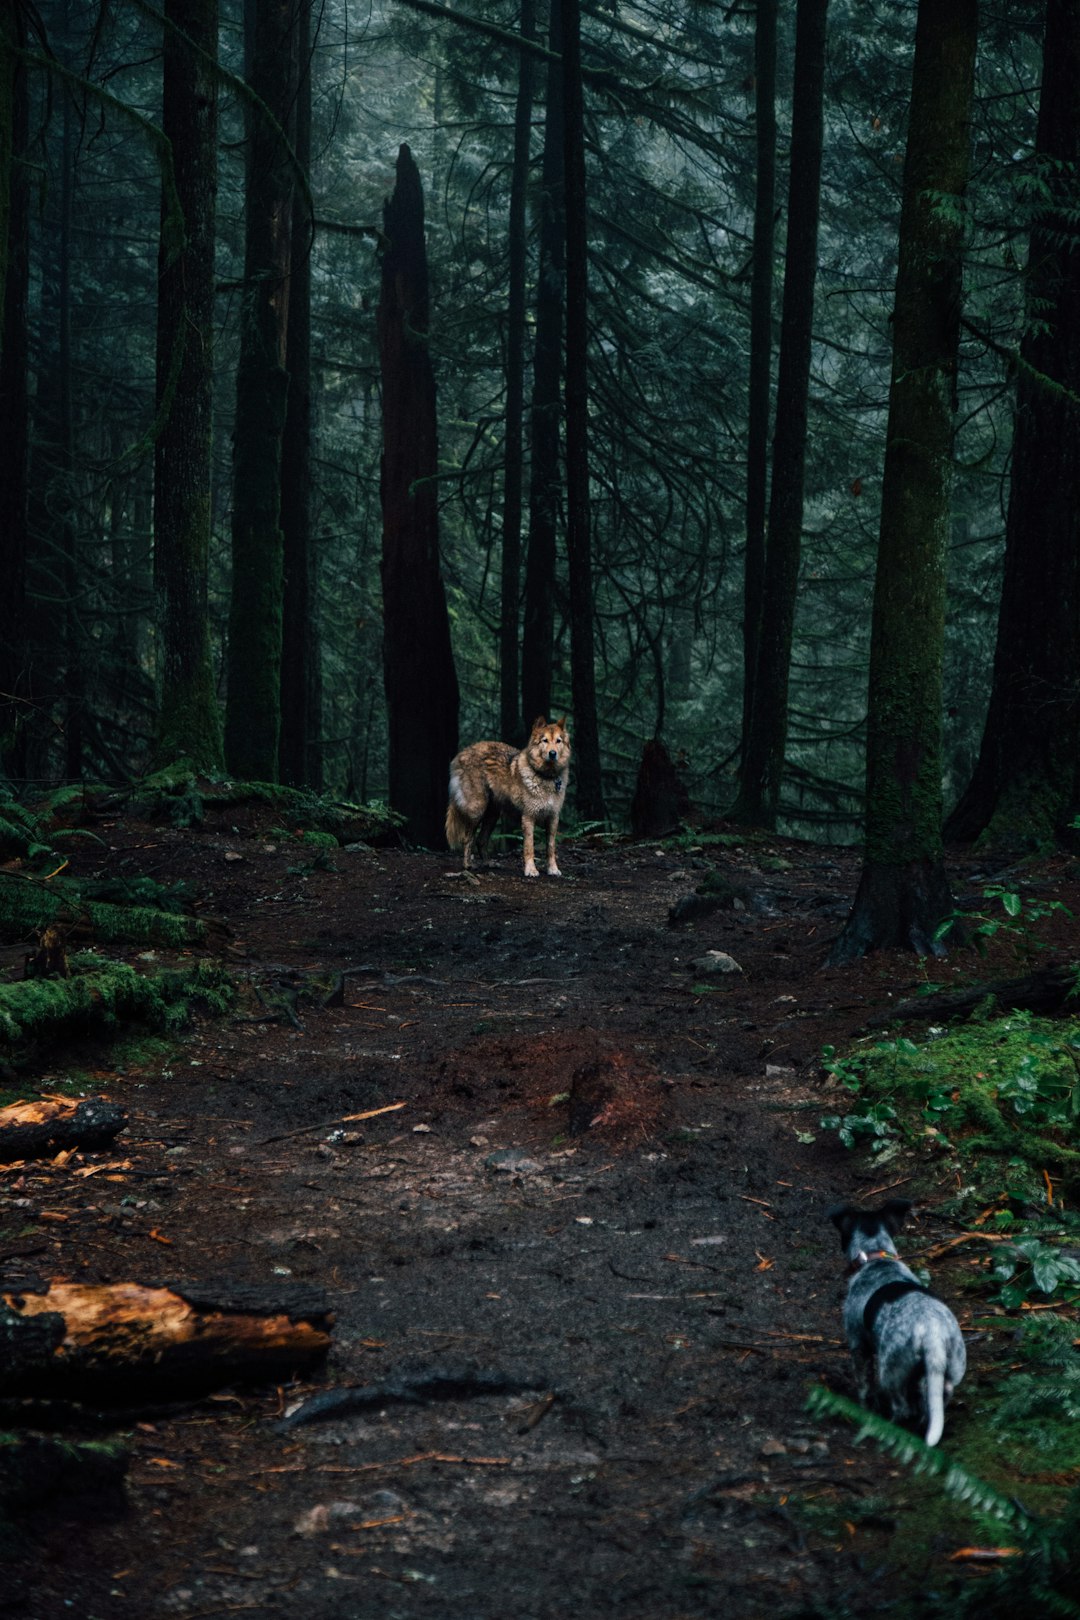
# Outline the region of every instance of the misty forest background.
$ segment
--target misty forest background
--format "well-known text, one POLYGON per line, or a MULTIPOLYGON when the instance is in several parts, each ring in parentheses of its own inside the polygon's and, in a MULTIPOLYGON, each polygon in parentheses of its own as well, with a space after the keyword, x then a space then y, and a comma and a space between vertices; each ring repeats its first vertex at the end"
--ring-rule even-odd
POLYGON ((745 0, 452 0, 164 0, 15 0, 0 20, 0 230, 4 324, 0 366, 0 748, 7 791, 25 798, 62 782, 122 782, 176 764, 392 804, 414 841, 438 847, 449 755, 482 735, 519 740, 537 711, 572 716, 578 820, 625 828, 645 754, 664 805, 796 834, 866 845, 868 864, 905 870, 862 931, 882 943, 881 909, 915 911, 892 931, 917 944, 947 910, 940 835, 1022 848, 1063 833, 1075 814, 1080 645, 1078 534, 1080 7, 1075 0, 745 0))

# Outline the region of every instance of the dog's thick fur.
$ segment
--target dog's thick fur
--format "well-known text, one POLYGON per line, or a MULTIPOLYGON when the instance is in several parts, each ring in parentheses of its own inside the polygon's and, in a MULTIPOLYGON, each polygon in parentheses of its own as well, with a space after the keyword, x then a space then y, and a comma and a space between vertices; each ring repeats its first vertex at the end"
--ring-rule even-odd
POLYGON ((966 1370, 966 1351, 958 1322, 948 1306, 925 1290, 898 1255, 893 1239, 912 1206, 908 1200, 894 1199, 873 1211, 842 1204, 828 1210, 852 1270, 844 1310, 844 1326, 862 1404, 898 1422, 924 1424, 926 1445, 935 1446, 943 1433, 945 1406, 966 1370))
POLYGON ((464 869, 471 869, 504 807, 517 810, 522 818, 524 876, 538 877, 534 848, 534 827, 538 823, 547 825, 547 874, 561 876, 556 860, 556 833, 566 794, 571 748, 565 718, 549 722, 543 715, 535 720, 526 746, 520 750, 499 741, 480 741, 462 750, 451 763, 446 828, 447 842, 452 849, 463 848, 464 869))

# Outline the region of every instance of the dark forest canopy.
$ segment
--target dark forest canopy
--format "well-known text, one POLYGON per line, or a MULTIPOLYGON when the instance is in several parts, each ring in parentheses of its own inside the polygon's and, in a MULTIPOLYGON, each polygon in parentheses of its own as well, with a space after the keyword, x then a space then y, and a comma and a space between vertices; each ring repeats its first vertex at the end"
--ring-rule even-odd
MULTIPOLYGON (((65 780, 124 780, 160 763, 172 737, 203 766, 220 758, 219 711, 229 767, 369 800, 388 797, 395 753, 383 668, 414 665, 434 709, 457 687, 460 741, 528 726, 531 693, 575 714, 582 799, 624 826, 644 743, 662 738, 702 816, 722 816, 737 796, 749 659, 747 515, 752 343, 756 345, 756 444, 788 446, 793 411, 806 414, 789 679, 756 683, 786 701, 777 815, 787 831, 850 841, 862 828, 871 614, 878 550, 917 6, 889 0, 817 0, 825 35, 816 261, 807 277, 787 191, 791 170, 812 175, 793 108, 797 4, 753 7, 680 0, 615 3, 377 0, 359 8, 297 0, 245 9, 236 0, 62 4, 7 7, 0 33, 0 229, 4 322, 0 372, 0 561, 5 579, 0 696, 3 777, 19 793, 65 780), (383 616, 387 554, 383 390, 376 316, 388 264, 383 211, 405 145, 420 177, 429 283, 426 327, 404 325, 402 342, 429 357, 437 415, 434 464, 393 500, 424 504, 452 654, 448 673, 438 621, 384 656, 410 615, 383 616), (804 397, 778 396, 785 283, 799 277, 810 325, 804 397), (211 230, 212 314, 177 313, 175 267, 205 248, 211 230), (209 445, 185 431, 183 414, 200 380, 213 424, 209 445), (176 86, 193 86, 210 122, 177 122, 176 86), (176 691, 182 648, 205 630, 205 645, 176 691)), ((1074 444, 1078 75, 1039 122, 1047 16, 1062 59, 1077 61, 1076 4, 1005 0, 980 6, 966 193, 923 200, 956 219, 959 344, 949 381, 953 472, 946 521, 941 776, 945 814, 960 802, 978 760, 995 662, 1017 403, 1047 443, 1074 444)), ((1058 700, 1043 836, 1072 815, 1076 704, 1058 700)), ((1075 455, 1064 470, 1051 544, 1076 549, 1075 455)), ((1077 664, 1076 587, 1054 632, 1077 664)), ((451 713, 413 736, 451 737, 451 713)), ((1003 635, 1032 616, 1002 612, 1003 635)), ((1054 483, 1045 448, 1036 478, 1054 483)))

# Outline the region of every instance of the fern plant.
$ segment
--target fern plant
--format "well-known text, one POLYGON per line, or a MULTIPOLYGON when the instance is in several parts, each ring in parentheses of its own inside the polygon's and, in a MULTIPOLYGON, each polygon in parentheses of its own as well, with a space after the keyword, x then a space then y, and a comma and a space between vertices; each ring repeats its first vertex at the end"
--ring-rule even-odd
POLYGON ((1041 1612, 1067 1620, 1080 1619, 1080 1488, 1071 1491, 1059 1518, 1051 1520, 1040 1518, 938 1449, 928 1447, 920 1438, 824 1387, 813 1388, 806 1405, 815 1417, 841 1417, 859 1425, 858 1440, 869 1435, 889 1454, 916 1473, 934 1478, 950 1498, 1004 1526, 1015 1540, 1023 1556, 973 1586, 964 1586, 941 1601, 937 1610, 920 1610, 926 1620, 936 1613, 944 1620, 968 1615, 973 1620, 1016 1620, 1017 1615, 1041 1612))

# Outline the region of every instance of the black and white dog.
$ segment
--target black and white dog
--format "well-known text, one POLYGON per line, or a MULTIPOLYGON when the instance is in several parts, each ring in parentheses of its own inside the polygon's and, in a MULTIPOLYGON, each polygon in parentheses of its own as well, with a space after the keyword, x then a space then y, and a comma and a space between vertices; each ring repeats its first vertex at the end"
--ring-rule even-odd
POLYGON ((945 1405, 966 1372, 966 1351, 957 1319, 945 1304, 930 1293, 899 1258, 893 1239, 912 1206, 908 1200, 892 1199, 876 1210, 864 1210, 845 1203, 829 1209, 828 1217, 836 1226, 852 1272, 844 1309, 844 1327, 856 1377, 860 1402, 899 1423, 918 1421, 925 1426, 925 1443, 934 1447, 943 1433, 945 1405))

